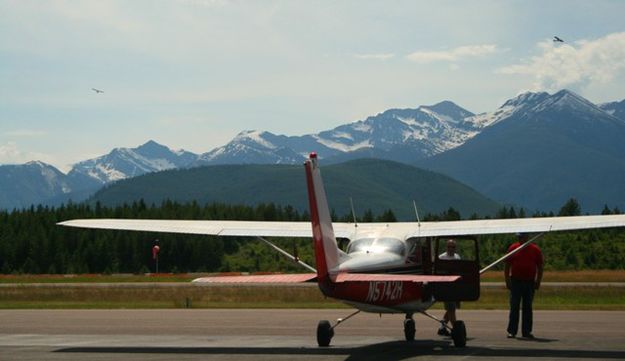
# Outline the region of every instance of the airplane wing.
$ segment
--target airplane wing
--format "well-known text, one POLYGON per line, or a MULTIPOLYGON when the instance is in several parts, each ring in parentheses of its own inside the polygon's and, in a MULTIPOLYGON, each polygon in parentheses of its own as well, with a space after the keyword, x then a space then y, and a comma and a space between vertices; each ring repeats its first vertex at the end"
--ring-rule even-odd
POLYGON ((534 218, 499 219, 479 220, 450 221, 440 222, 421 222, 420 228, 417 223, 412 223, 413 230, 410 234, 411 237, 430 237, 439 236, 472 235, 499 234, 524 232, 525 233, 537 233, 553 231, 561 231, 606 228, 621 227, 625 227, 625 215, 599 215, 593 216, 554 217, 534 218))
MULTIPOLYGON (((275 222, 253 221, 230 221, 198 220, 157 220, 125 219, 78 219, 58 223, 59 225, 73 227, 99 229, 140 231, 152 232, 228 236, 250 236, 273 237, 312 237, 312 227, 310 222, 275 222)), ((334 227, 337 237, 348 238, 354 233, 354 224, 342 223, 334 227)))
MULTIPOLYGON (((594 216, 559 217, 473 220, 432 222, 359 223, 356 228, 353 223, 336 222, 332 224, 336 237, 353 239, 360 234, 394 234, 409 237, 427 237, 515 233, 522 232, 533 233, 601 228, 625 227, 625 215, 602 215, 594 216)), ((274 222, 250 221, 172 220, 103 219, 78 219, 58 223, 64 226, 84 228, 172 233, 194 234, 224 236, 299 237, 312 237, 312 228, 310 222, 274 222)))

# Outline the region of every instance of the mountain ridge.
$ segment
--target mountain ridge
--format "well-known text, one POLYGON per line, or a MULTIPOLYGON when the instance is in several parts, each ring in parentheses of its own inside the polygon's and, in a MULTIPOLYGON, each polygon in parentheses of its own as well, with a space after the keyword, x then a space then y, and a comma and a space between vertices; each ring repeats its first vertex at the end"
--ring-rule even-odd
MULTIPOLYGON (((486 142, 480 154, 481 159, 468 159, 467 163, 492 164, 494 155, 505 152, 511 156, 511 163, 502 163, 499 167, 522 164, 526 172, 542 174, 546 182, 565 181, 571 197, 585 193, 584 199, 592 198, 586 188, 614 188, 608 179, 621 180, 620 171, 616 172, 612 168, 620 168, 620 161, 625 153, 625 142, 621 142, 620 122, 625 120, 625 100, 596 105, 575 93, 564 89, 553 94, 525 92, 509 99, 493 112, 475 114, 447 100, 431 105, 423 105, 416 108, 393 108, 354 122, 344 124, 318 133, 299 136, 278 135, 263 131, 243 131, 225 145, 199 155, 182 150, 175 151, 151 140, 135 148, 115 148, 105 155, 77 163, 67 175, 57 175, 66 186, 53 188, 52 194, 45 195, 29 188, 33 180, 27 179, 20 181, 25 187, 5 187, 0 190, 0 208, 9 209, 15 206, 25 206, 22 199, 30 199, 35 203, 54 205, 68 200, 81 201, 103 185, 137 175, 169 169, 199 166, 210 164, 301 164, 311 150, 317 151, 325 166, 360 158, 378 158, 429 167, 432 160, 448 159, 444 154, 457 154, 454 149, 472 149, 475 139, 491 138, 490 145, 486 142), (577 159, 597 165, 596 169, 587 165, 583 173, 578 173, 574 166, 566 166, 572 176, 565 180, 562 176, 544 172, 544 165, 533 169, 545 159, 550 159, 554 167, 561 162, 574 163, 573 152, 577 159), (543 153, 533 151, 525 157, 514 155, 515 150, 506 148, 518 138, 532 137, 537 141, 530 147, 540 149, 543 153), (548 149, 543 145, 549 143, 570 149, 572 154, 564 154, 556 149, 548 149), (543 129, 539 135, 529 131, 531 127, 543 129), (602 171, 603 178, 588 176, 602 171), (569 127, 571 119, 575 120, 576 127, 569 127), (501 124, 506 124, 507 131, 502 131, 501 124), (600 122, 602 131, 595 129, 600 122), (23 196, 19 192, 31 193, 23 196)), ((431 165, 432 169, 444 172, 478 189, 491 198, 524 206, 544 206, 533 200, 528 205, 521 191, 545 192, 542 197, 549 198, 554 194, 541 185, 526 190, 517 180, 506 178, 507 170, 497 172, 482 170, 492 179, 516 185, 512 198, 504 194, 500 187, 484 187, 470 175, 476 171, 458 164, 456 169, 448 169, 444 166, 431 165)), ((30 177, 39 177, 38 183, 45 189, 45 175, 24 171, 20 178, 17 171, 0 168, 0 180, 10 176, 15 180, 30 177)), ((616 201, 603 195, 601 200, 592 200, 593 210, 598 202, 610 203, 616 201)), ((559 202, 551 199, 549 207, 559 202)), ((519 181, 526 178, 517 174, 519 181)))

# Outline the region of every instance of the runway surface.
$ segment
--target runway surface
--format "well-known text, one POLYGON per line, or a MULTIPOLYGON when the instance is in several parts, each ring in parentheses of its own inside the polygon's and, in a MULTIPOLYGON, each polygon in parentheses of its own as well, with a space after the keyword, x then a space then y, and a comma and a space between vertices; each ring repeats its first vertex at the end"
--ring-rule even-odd
MULTIPOLYGON (((417 327, 416 342, 403 342, 403 315, 360 314, 338 326, 330 348, 319 348, 316 344, 316 324, 321 319, 334 320, 348 315, 351 310, 269 310, 229 309, 207 310, 169 310, 0 310, 0 360, 268 360, 508 360, 512 358, 536 358, 540 360, 600 360, 625 359, 625 312, 613 311, 536 311, 534 332, 537 340, 507 339, 505 333, 507 311, 459 311, 459 318, 466 322, 468 337, 467 348, 455 348, 449 338, 436 335, 437 323, 422 316, 415 316, 417 327)), ((434 311, 434 315, 441 316, 442 311, 434 311)))

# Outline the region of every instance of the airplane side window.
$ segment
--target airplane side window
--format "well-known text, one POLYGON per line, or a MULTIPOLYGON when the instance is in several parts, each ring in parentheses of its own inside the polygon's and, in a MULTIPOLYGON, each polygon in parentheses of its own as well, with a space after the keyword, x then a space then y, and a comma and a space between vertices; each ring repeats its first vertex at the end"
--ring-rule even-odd
POLYGON ((422 244, 421 240, 412 238, 406 241, 407 249, 407 256, 406 261, 409 263, 422 264, 422 244))

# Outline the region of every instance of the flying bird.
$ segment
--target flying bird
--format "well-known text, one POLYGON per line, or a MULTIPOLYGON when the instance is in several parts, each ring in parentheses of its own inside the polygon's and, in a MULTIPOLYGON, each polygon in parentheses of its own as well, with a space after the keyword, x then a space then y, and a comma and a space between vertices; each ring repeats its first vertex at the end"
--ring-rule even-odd
POLYGON ((104 92, 103 90, 95 89, 97 88, 92 88, 93 91, 97 93, 104 93, 104 92))
POLYGON ((563 40, 557 36, 554 36, 553 41, 554 42, 562 42, 563 44, 564 40, 563 40))

